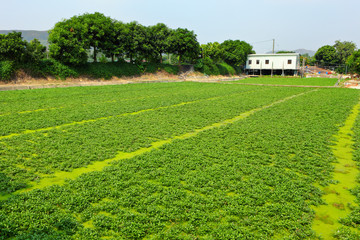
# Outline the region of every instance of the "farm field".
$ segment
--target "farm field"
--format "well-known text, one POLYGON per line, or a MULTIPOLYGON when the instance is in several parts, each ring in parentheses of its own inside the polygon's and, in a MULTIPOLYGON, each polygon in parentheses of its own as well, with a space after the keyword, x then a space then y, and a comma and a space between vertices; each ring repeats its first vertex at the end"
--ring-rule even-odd
POLYGON ((302 78, 282 77, 258 77, 254 78, 249 78, 241 80, 236 81, 236 82, 243 83, 262 84, 279 85, 289 85, 310 86, 333 86, 336 84, 337 80, 336 78, 302 78))
POLYGON ((357 164, 360 160, 360 131, 359 102, 360 94, 357 90, 328 88, 300 88, 230 84, 182 82, 176 83, 132 84, 126 85, 46 89, 0 92, 0 239, 320 239, 360 239, 359 192, 357 164))

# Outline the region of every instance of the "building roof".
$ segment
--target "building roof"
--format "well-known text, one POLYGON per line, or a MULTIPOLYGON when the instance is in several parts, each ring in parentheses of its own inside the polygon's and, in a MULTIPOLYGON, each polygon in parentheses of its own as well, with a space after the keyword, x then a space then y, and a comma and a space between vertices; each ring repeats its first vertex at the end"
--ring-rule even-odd
POLYGON ((250 54, 247 56, 298 56, 301 54, 297 53, 281 53, 277 54, 250 54))

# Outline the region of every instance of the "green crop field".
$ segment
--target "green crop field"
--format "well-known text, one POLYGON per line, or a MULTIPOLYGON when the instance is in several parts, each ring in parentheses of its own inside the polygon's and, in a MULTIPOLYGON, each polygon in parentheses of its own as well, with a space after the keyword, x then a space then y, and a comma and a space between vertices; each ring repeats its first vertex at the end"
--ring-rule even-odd
POLYGON ((0 239, 320 239, 360 239, 360 189, 357 164, 360 160, 360 130, 359 103, 360 93, 356 90, 328 88, 302 88, 185 82, 177 83, 130 84, 116 86, 80 87, 0 92, 0 239))
POLYGON ((254 78, 248 78, 236 81, 234 81, 240 83, 259 84, 280 85, 288 85, 309 86, 334 86, 338 80, 337 78, 303 78, 283 77, 258 77, 254 78))

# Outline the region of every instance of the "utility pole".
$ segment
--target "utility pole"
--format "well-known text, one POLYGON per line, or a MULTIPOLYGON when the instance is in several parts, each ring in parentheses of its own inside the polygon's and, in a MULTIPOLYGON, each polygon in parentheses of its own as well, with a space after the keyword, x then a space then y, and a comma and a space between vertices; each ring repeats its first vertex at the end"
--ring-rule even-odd
POLYGON ((272 52, 274 55, 275 51, 274 53, 275 43, 275 39, 273 39, 273 48, 272 52))
POLYGON ((304 78, 305 74, 305 58, 303 58, 302 69, 302 78, 304 78))

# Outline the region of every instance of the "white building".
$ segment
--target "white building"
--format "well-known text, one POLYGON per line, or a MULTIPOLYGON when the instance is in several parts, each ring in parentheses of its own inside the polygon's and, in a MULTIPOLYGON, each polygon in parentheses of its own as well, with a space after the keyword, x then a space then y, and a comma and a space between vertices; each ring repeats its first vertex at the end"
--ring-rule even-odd
POLYGON ((297 75, 300 69, 300 54, 296 53, 282 53, 280 54, 249 54, 247 60, 245 70, 247 74, 263 75, 289 75, 289 74, 293 75, 297 75))

